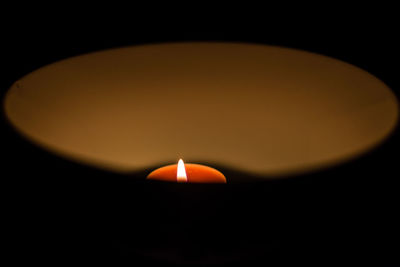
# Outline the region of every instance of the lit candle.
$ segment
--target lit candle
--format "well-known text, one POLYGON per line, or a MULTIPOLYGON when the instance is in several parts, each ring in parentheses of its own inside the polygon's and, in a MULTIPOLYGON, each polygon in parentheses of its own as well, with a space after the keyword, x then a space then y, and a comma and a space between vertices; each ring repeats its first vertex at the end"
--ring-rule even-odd
POLYGON ((150 173, 147 177, 147 179, 154 180, 166 181, 177 182, 202 183, 226 183, 226 178, 222 173, 215 169, 204 165, 196 164, 185 164, 181 158, 177 164, 169 165, 157 169, 150 173))

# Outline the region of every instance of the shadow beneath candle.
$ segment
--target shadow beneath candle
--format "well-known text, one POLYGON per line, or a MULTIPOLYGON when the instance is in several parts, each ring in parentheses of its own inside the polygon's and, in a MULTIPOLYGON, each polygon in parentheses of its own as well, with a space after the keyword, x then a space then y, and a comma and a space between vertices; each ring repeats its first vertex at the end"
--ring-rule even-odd
MULTIPOLYGON (((296 179, 270 180, 252 176, 229 167, 200 162, 217 169, 224 173, 228 181, 227 184, 188 184, 130 179, 128 174, 122 178, 132 185, 119 188, 112 213, 113 248, 123 261, 159 264, 183 264, 187 265, 210 264, 246 264, 251 266, 260 263, 270 263, 289 262, 315 246, 319 239, 316 232, 327 225, 322 224, 318 226, 314 220, 324 215, 318 210, 327 206, 322 196, 328 192, 312 192, 315 188, 310 189, 306 183, 296 182, 296 179), (314 198, 319 198, 320 203, 313 203, 314 198), (286 253, 292 254, 290 258, 286 257, 286 253)), ((131 175, 145 177, 153 168, 131 175)), ((306 254, 301 257, 311 256, 306 254)))

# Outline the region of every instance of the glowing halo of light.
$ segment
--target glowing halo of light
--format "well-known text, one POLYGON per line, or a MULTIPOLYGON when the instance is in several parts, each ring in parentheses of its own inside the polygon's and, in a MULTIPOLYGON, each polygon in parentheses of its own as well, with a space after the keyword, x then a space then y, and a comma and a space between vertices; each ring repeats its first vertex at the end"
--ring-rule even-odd
POLYGON ((35 71, 15 82, 6 95, 4 103, 5 114, 15 129, 29 140, 61 156, 99 168, 124 173, 137 171, 168 162, 174 162, 177 155, 185 155, 185 160, 201 163, 213 163, 268 178, 302 173, 332 166, 359 156, 383 142, 395 128, 398 118, 398 102, 391 90, 381 81, 364 70, 333 58, 294 49, 263 45, 235 43, 190 42, 143 45, 107 50, 74 57, 51 64, 35 71))

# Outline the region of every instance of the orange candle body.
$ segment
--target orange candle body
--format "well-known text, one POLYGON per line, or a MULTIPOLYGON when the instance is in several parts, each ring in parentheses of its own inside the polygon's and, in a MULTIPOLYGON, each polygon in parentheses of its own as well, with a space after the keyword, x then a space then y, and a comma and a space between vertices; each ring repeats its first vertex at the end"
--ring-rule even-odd
MULTIPOLYGON (((187 180, 188 183, 226 183, 226 178, 222 173, 215 169, 204 165, 187 163, 189 164, 184 164, 186 170, 187 180)), ((165 166, 155 170, 148 175, 146 179, 154 180, 174 182, 178 182, 177 177, 178 164, 171 165, 165 166)))

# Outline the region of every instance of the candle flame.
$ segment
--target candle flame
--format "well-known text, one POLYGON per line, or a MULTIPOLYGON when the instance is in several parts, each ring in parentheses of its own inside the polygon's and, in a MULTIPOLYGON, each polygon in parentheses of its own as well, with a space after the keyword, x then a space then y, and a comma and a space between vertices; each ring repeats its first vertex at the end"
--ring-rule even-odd
POLYGON ((184 163, 182 159, 180 159, 178 163, 177 174, 177 181, 180 182, 187 182, 187 177, 184 163))

